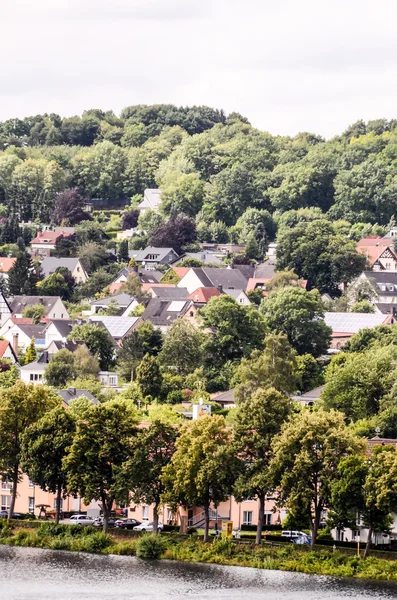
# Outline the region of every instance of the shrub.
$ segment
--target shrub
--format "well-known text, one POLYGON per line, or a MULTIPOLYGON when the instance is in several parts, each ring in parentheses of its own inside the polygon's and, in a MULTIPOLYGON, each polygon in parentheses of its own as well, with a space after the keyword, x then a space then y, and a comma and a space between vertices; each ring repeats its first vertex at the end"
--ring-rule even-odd
POLYGON ((193 535, 198 533, 198 530, 194 527, 189 527, 186 532, 189 535, 193 535))
POLYGON ((118 543, 117 545, 112 548, 112 553, 120 555, 136 556, 136 550, 137 542, 135 539, 134 541, 122 542, 118 543))
POLYGON ((82 537, 79 544, 80 550, 93 553, 98 553, 110 546, 114 544, 112 537, 108 534, 102 532, 98 532, 93 534, 82 537))
POLYGON ((53 539, 52 539, 49 545, 50 548, 54 550, 72 550, 72 548, 73 540, 66 537, 57 537, 53 539))
POLYGON ((69 526, 65 525, 50 522, 46 523, 42 523, 38 529, 37 534, 41 537, 47 536, 50 537, 55 537, 63 535, 68 532, 69 526))
POLYGON ((138 558, 149 559, 158 559, 161 555, 165 548, 164 542, 159 536, 151 535, 145 535, 138 540, 136 544, 136 555, 138 558))

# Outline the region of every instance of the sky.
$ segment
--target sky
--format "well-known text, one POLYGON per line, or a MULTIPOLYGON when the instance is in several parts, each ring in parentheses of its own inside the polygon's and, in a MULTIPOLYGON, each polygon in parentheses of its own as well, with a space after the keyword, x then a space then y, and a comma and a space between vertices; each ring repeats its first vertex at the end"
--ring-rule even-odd
POLYGON ((230 112, 236 111, 247 117, 254 126, 273 134, 294 135, 301 131, 310 131, 328 138, 340 133, 358 119, 397 118, 397 0, 201 0, 0 0, 1 39, 0 68, 0 120, 49 112, 72 116, 92 107, 118 112, 125 106, 136 104, 170 103, 178 105, 207 105, 230 112))

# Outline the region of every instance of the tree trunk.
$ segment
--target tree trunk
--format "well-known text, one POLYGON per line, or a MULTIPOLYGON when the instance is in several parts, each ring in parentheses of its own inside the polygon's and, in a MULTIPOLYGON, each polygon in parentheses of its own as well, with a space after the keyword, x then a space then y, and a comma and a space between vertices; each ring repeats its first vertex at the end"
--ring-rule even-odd
POLYGON ((370 527, 368 533, 367 542, 365 548, 364 554, 364 558, 367 558, 368 554, 369 555, 372 539, 373 530, 372 527, 370 527))
POLYGON ((62 488, 60 484, 57 489, 56 504, 56 511, 55 520, 56 524, 59 524, 60 516, 60 506, 61 504, 62 488))
POLYGON ((258 546, 261 542, 262 531, 264 522, 265 495, 264 494, 260 494, 258 498, 259 498, 259 504, 258 519, 256 535, 256 543, 258 546))
POLYGON ((319 526, 321 515, 322 507, 323 506, 319 505, 315 508, 315 513, 314 518, 311 524, 311 548, 313 551, 317 538, 317 534, 319 526))
POLYGON ((207 504, 205 504, 204 509, 205 516, 204 535, 203 541, 206 542, 208 542, 209 534, 209 503, 207 504))
POLYGON ((102 502, 103 511, 104 515, 103 528, 103 532, 107 532, 108 528, 109 520, 113 504, 113 500, 109 500, 103 499, 102 502))
POLYGON ((18 479, 19 471, 19 464, 15 465, 12 480, 12 491, 10 507, 8 515, 8 521, 10 521, 14 512, 15 505, 17 492, 18 479))
POLYGON ((158 527, 159 517, 158 512, 159 506, 159 502, 155 502, 153 513, 153 534, 156 535, 158 534, 158 527))

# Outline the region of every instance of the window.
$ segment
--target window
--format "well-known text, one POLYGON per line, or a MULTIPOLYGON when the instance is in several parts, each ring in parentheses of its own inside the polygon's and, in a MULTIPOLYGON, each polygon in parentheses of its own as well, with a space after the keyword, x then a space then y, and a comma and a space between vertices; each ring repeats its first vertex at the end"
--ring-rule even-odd
POLYGON ((4 496, 2 494, 1 499, 1 510, 7 510, 10 508, 11 500, 11 496, 4 496))
POLYGON ((28 512, 34 512, 34 506, 35 498, 33 497, 28 497, 28 512))
POLYGON ((53 314, 53 318, 56 318, 56 314, 54 312, 53 314))
POLYGON ((130 507, 130 512, 135 512, 136 509, 135 505, 134 507, 130 507))
POLYGON ((246 525, 252 525, 252 519, 253 511, 243 511, 243 524, 246 525))
POLYGON ((81 267, 77 266, 77 272, 80 272, 80 268, 81 267))
POLYGON ((272 523, 272 514, 270 513, 265 513, 264 518, 264 525, 267 526, 271 525, 272 523))
POLYGON ((117 381, 116 383, 116 376, 110 376, 109 379, 109 384, 112 385, 116 385, 117 381))
POLYGON ((239 298, 239 303, 242 304, 244 303, 244 298, 242 297, 239 298))
POLYGON ((7 480, 8 479, 3 479, 1 483, 1 488, 4 490, 11 490, 12 488, 12 482, 7 480))
POLYGON ((149 506, 143 506, 142 509, 142 519, 144 520, 148 520, 149 518, 149 506))
POLYGON ((34 376, 31 372, 30 377, 30 381, 34 381, 34 376))
POLYGON ((29 488, 34 488, 35 484, 34 483, 30 478, 29 480, 29 488))
MULTIPOLYGON (((54 510, 56 510, 57 506, 57 500, 58 499, 54 498, 53 505, 54 510)), ((60 508, 61 512, 63 508, 63 500, 64 499, 60 498, 60 508)))
POLYGON ((61 317, 62 320, 64 318, 64 314, 62 312, 61 317))

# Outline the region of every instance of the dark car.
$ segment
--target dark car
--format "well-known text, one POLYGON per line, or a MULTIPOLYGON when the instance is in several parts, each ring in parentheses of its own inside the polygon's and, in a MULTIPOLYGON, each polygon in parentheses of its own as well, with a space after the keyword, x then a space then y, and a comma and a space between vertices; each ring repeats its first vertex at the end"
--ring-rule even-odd
MULTIPOLYGON (((8 511, 6 510, 1 510, 0 513, 0 518, 8 518, 8 511)), ((21 514, 19 513, 13 513, 12 518, 16 520, 21 519, 23 518, 21 514)))
POLYGON ((131 529, 131 530, 136 526, 140 525, 142 523, 135 519, 129 518, 125 518, 127 519, 120 519, 116 522, 115 526, 116 528, 127 529, 131 529))
MULTIPOLYGON (((103 523, 104 521, 103 517, 96 517, 93 523, 94 528, 95 527, 103 527, 103 523)), ((112 528, 116 526, 115 525, 116 520, 112 517, 110 517, 108 521, 108 528, 112 528)))

